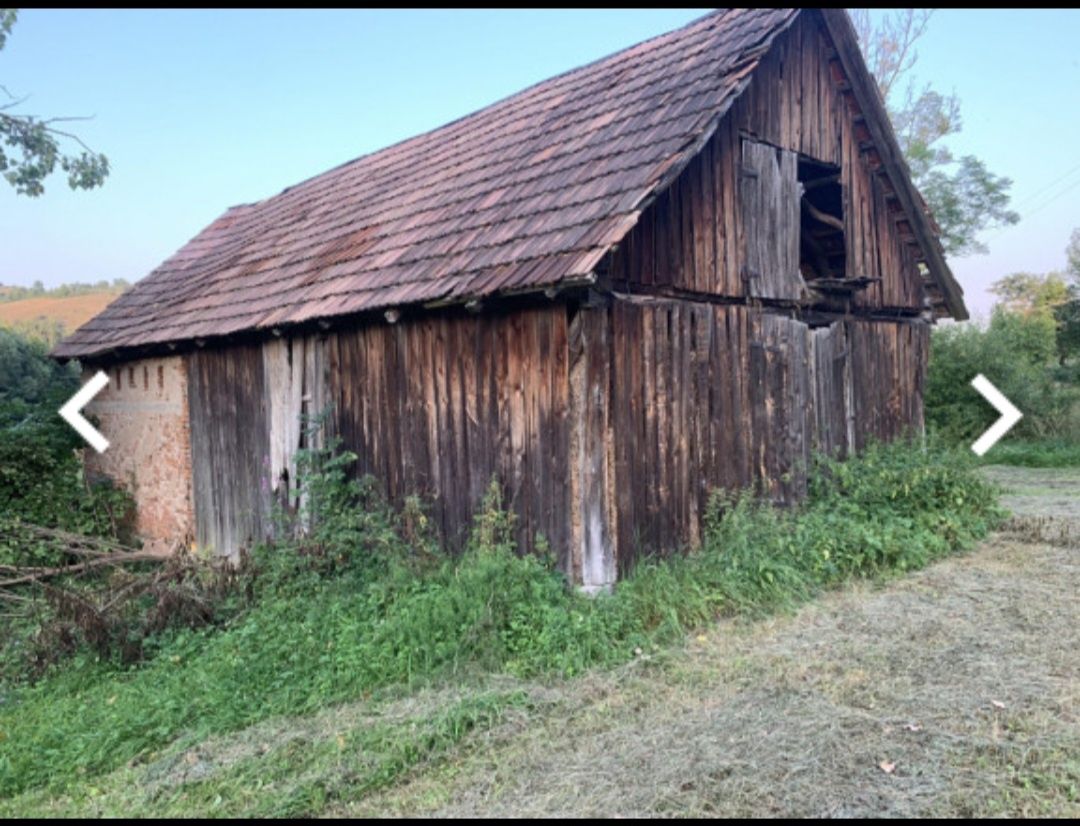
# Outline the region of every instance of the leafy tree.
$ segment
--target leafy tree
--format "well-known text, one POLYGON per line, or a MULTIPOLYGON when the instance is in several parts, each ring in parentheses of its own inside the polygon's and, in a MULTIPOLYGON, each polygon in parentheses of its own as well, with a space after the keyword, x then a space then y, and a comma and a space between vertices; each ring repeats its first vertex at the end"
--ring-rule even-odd
POLYGON ((997 305, 1003 310, 1020 315, 1051 331, 1054 339, 1057 359, 1060 366, 1065 366, 1068 360, 1080 354, 1080 228, 1073 231, 1066 253, 1067 269, 1065 273, 1051 272, 1043 275, 1028 273, 1015 273, 998 280, 989 289, 1001 299, 997 305))
POLYGON ((1067 272, 1077 287, 1080 287, 1080 227, 1073 229, 1066 251, 1067 266, 1066 266, 1067 272))
MULTIPOLYGON (((33 115, 17 114, 11 111, 26 101, 26 97, 17 97, 0 84, 0 93, 6 96, 7 102, 0 105, 0 172, 18 194, 35 197, 44 193, 43 181, 59 166, 68 176, 69 186, 73 189, 91 189, 102 184, 109 172, 109 163, 105 155, 93 152, 75 135, 55 128, 54 124, 77 119, 68 117, 39 118, 33 115), (82 151, 75 154, 66 154, 61 151, 61 141, 66 139, 78 144, 82 151)), ((0 51, 4 46, 17 18, 17 9, 0 9, 0 51)))
POLYGON ((64 423, 54 412, 79 387, 79 373, 74 363, 62 365, 48 358, 45 344, 0 327, 0 429, 22 425, 30 417, 46 420, 58 427, 67 427, 64 423))
POLYGON ((992 310, 988 333, 999 341, 1012 360, 1022 362, 1045 371, 1053 362, 1056 352, 1055 340, 1056 330, 1052 313, 1033 311, 1026 313, 1012 311, 998 304, 992 310))
POLYGON ((998 280, 990 287, 990 291, 1001 299, 1000 303, 1008 310, 1024 315, 1052 320, 1056 308, 1069 300, 1069 287, 1063 274, 1056 272, 1040 275, 1022 272, 1015 273, 998 280))
POLYGON ((894 10, 884 15, 876 26, 871 22, 868 9, 853 10, 852 18, 867 64, 875 79, 912 174, 912 179, 926 200, 941 231, 942 244, 947 253, 957 255, 987 252, 987 247, 976 238, 979 232, 990 227, 1018 223, 1018 213, 1008 209, 1011 180, 990 172, 982 161, 970 154, 956 158, 942 140, 961 131, 960 102, 956 94, 943 95, 927 85, 918 88, 910 74, 917 60, 916 43, 926 32, 933 10, 894 10))
POLYGON ((1080 356, 1080 228, 1075 228, 1072 233, 1066 251, 1066 274, 1071 282, 1068 286, 1068 300, 1055 307, 1055 320, 1057 324, 1057 341, 1060 365, 1064 366, 1068 358, 1080 356))
POLYGON ((1080 355, 1080 288, 1074 286, 1070 288, 1071 300, 1060 305, 1055 310, 1055 320, 1057 328, 1057 348, 1059 356, 1059 365, 1064 366, 1069 358, 1080 355))

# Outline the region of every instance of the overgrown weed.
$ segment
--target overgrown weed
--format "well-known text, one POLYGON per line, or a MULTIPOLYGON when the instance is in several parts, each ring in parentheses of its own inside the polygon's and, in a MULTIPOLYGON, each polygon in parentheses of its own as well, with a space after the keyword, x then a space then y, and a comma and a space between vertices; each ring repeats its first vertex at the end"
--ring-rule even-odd
POLYGON ((573 589, 547 558, 517 555, 512 521, 493 482, 464 553, 456 560, 437 550, 418 502, 398 512, 381 499, 372 481, 349 479, 352 456, 325 449, 304 457, 303 503, 291 524, 283 521, 276 540, 253 553, 251 599, 230 621, 215 629, 179 630, 163 638, 154 659, 133 669, 84 653, 36 685, 13 688, 0 701, 0 796, 44 786, 60 788, 154 752, 175 741, 234 731, 277 715, 306 714, 335 703, 498 671, 521 677, 568 676, 642 656, 719 616, 754 615, 787 607, 852 577, 872 577, 915 568, 981 538, 1002 519, 993 487, 971 473, 971 462, 948 452, 899 445, 875 446, 845 463, 822 460, 815 470, 809 499, 802 507, 782 512, 743 495, 715 494, 705 522, 703 547, 695 552, 645 560, 609 595, 587 598, 573 589))

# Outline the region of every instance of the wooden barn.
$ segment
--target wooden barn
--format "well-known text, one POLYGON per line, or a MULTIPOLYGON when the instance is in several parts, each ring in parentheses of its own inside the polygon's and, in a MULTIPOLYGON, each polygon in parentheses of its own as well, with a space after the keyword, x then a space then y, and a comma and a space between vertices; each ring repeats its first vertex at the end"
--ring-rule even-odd
POLYGON ((295 453, 305 443, 300 417, 329 409, 327 427, 359 456, 357 472, 376 476, 393 502, 415 493, 427 500, 447 545, 459 548, 492 477, 501 485, 526 549, 542 534, 577 583, 591 589, 607 586, 642 553, 695 546, 711 489, 754 485, 779 502, 802 496, 811 451, 848 452, 873 439, 920 431, 929 326, 937 317, 967 318, 961 291, 947 267, 933 220, 913 183, 843 10, 720 10, 681 28, 527 89, 445 126, 350 162, 259 202, 231 208, 121 298, 59 345, 53 355, 107 371, 114 380, 89 408, 113 447, 87 464, 133 487, 139 507, 138 527, 147 537, 190 536, 226 555, 268 534, 272 503, 295 497, 295 453))

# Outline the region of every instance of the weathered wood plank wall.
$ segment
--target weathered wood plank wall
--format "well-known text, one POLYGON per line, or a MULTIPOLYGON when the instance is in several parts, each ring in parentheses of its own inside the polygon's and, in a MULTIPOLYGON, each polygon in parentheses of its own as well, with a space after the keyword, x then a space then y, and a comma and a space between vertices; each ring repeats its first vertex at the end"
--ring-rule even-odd
POLYGON ((395 325, 375 324, 340 332, 197 352, 188 357, 197 542, 229 554, 270 533, 273 501, 296 505, 295 454, 301 443, 300 419, 332 406, 328 426, 358 458, 357 473, 374 475, 394 503, 414 493, 432 505, 437 527, 450 548, 460 549, 489 481, 497 478, 518 521, 518 541, 525 550, 543 533, 564 568, 590 589, 607 585, 643 552, 697 545, 710 491, 752 486, 778 503, 793 503, 805 493, 807 467, 812 450, 844 454, 874 438, 889 439, 922 429, 922 400, 928 329, 923 321, 842 321, 816 330, 792 318, 739 305, 717 305, 669 298, 619 297, 606 309, 559 306, 504 315, 434 316, 395 325))
POLYGON ((226 350, 198 351, 188 357, 189 419, 191 423, 192 485, 196 527, 196 541, 200 547, 212 547, 218 553, 230 556, 267 534, 271 516, 269 410, 262 346, 253 344, 235 346, 226 350))
POLYGON ((754 485, 775 502, 792 503, 805 495, 807 467, 813 450, 843 454, 873 438, 888 439, 922 428, 922 397, 927 325, 920 321, 880 322, 847 321, 816 329, 791 318, 736 305, 713 305, 681 300, 634 296, 616 300, 610 314, 615 357, 612 362, 612 426, 615 437, 616 542, 620 572, 645 550, 669 551, 700 542, 700 522, 712 488, 738 489, 754 485))
POLYGON ((462 547, 473 512, 494 477, 502 483, 505 503, 516 513, 519 542, 524 549, 532 549, 538 531, 564 556, 569 546, 568 431, 569 397, 567 309, 563 304, 505 314, 436 315, 394 325, 372 324, 328 336, 329 400, 334 404, 336 427, 345 447, 359 454, 359 473, 371 473, 382 482, 393 502, 417 493, 432 503, 439 528, 452 549, 462 547))
MULTIPOLYGON (((847 275, 879 277, 883 279, 854 296, 857 307, 922 310, 923 282, 912 254, 914 238, 903 233, 902 215, 887 204, 888 183, 872 171, 865 147, 870 135, 852 114, 837 81, 827 51, 830 42, 813 15, 802 15, 776 42, 701 153, 693 159, 672 186, 647 209, 612 258, 611 279, 616 288, 662 288, 672 291, 739 297, 751 294, 747 282, 753 263, 746 260, 744 250, 769 244, 768 226, 746 226, 740 181, 742 135, 839 166, 843 193, 847 275), (746 235, 756 233, 760 244, 746 235)), ((788 298, 790 289, 780 294, 762 297, 788 298)))
MULTIPOLYGON (((504 502, 516 513, 519 544, 530 550, 541 532, 569 568, 570 531, 569 438, 570 392, 566 304, 502 314, 440 314, 394 325, 379 322, 321 336, 303 336, 197 352, 188 359, 194 463, 194 494, 199 543, 229 554, 270 533, 273 500, 297 506, 295 454, 301 446, 301 420, 330 409, 326 432, 341 436, 343 447, 358 454, 357 474, 373 474, 395 504, 416 493, 432 505, 436 524, 450 548, 461 548, 474 510, 494 477, 503 485, 504 502)), ((604 358, 595 348, 587 354, 594 361, 604 358)))
POLYGON ((929 351, 929 325, 921 322, 891 324, 877 321, 853 320, 845 323, 851 362, 850 392, 855 424, 853 429, 854 449, 862 449, 869 439, 889 440, 906 435, 919 434, 924 430, 923 407, 927 359, 929 351))
POLYGON ((642 552, 674 549, 677 545, 695 544, 710 490, 715 487, 736 488, 743 486, 752 474, 752 447, 750 443, 751 387, 748 378, 748 347, 751 336, 751 312, 740 306, 714 306, 692 302, 645 298, 616 300, 610 315, 614 345, 612 400, 615 447, 616 531, 620 573, 625 571, 642 552))

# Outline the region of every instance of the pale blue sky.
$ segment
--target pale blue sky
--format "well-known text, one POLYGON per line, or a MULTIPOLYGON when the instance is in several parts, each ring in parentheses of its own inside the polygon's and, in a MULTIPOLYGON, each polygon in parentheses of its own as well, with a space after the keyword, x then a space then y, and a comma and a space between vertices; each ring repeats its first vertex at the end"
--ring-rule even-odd
MULTIPOLYGON (((73 193, 59 175, 49 180, 45 196, 29 200, 0 185, 0 283, 23 284, 142 277, 231 205, 260 199, 347 160, 447 122, 533 83, 690 21, 703 9, 619 11, 108 11, 24 10, 0 58, 0 82, 14 93, 32 95, 23 111, 46 115, 94 115, 94 120, 71 125, 89 145, 107 153, 114 169, 103 189, 73 193)), ((1018 226, 985 235, 991 254, 951 260, 974 314, 986 314, 992 301, 984 287, 1000 276, 1019 269, 1041 271, 1063 267, 1067 237, 1080 218, 1080 11, 999 11, 937 11, 919 48, 917 78, 961 97, 964 128, 949 144, 957 155, 973 153, 1014 181, 1014 205, 1024 218, 1018 226)))

